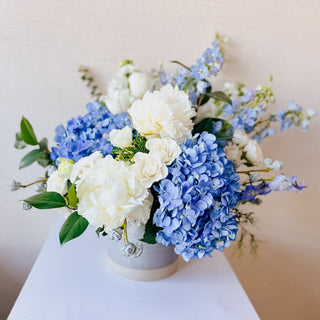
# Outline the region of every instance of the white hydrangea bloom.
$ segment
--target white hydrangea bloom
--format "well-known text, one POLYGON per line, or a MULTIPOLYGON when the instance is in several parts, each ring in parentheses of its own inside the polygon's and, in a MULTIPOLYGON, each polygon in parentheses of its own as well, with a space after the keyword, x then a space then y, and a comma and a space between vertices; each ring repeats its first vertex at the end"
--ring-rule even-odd
POLYGON ((141 184, 136 178, 132 167, 124 162, 113 159, 109 154, 104 158, 96 158, 90 170, 90 174, 84 175, 82 179, 76 180, 77 194, 79 200, 78 207, 78 213, 87 219, 89 223, 97 227, 104 225, 106 231, 119 227, 123 224, 125 219, 130 223, 137 225, 140 223, 146 223, 149 217, 151 205, 150 196, 150 191, 141 184))
POLYGON ((148 90, 150 85, 148 79, 146 75, 140 72, 133 72, 129 77, 130 91, 133 96, 138 99, 142 98, 144 95, 148 90))
POLYGON ((100 101, 106 104, 111 113, 115 114, 119 114, 127 111, 128 107, 131 105, 132 101, 131 95, 128 86, 128 80, 124 77, 120 77, 112 80, 108 83, 107 96, 100 96, 100 101))
POLYGON ((173 88, 170 84, 161 88, 160 91, 147 92, 141 100, 136 100, 128 110, 129 115, 131 116, 134 128, 141 134, 148 139, 153 138, 170 138, 181 144, 186 138, 191 136, 191 132, 193 125, 191 118, 195 116, 195 112, 192 108, 191 103, 187 94, 177 88, 173 88))

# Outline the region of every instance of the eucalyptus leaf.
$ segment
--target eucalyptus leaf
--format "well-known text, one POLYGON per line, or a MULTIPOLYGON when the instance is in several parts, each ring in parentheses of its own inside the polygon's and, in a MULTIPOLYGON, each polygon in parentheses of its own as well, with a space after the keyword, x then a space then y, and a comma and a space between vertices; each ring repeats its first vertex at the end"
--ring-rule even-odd
POLYGON ((28 120, 24 117, 23 116, 20 123, 21 133, 21 137, 24 142, 30 145, 37 145, 38 143, 36 136, 32 127, 28 120))
POLYGON ((73 239, 78 237, 87 229, 88 225, 89 224, 87 220, 76 212, 73 212, 66 220, 60 230, 59 235, 60 244, 62 245, 73 239))
POLYGON ((48 148, 48 140, 47 138, 43 138, 39 143, 40 149, 45 150, 49 149, 48 148))
POLYGON ((52 163, 52 160, 48 157, 44 158, 42 160, 42 158, 37 160, 37 163, 41 166, 45 168, 46 167, 52 163))
POLYGON ((46 155, 44 151, 39 149, 34 149, 36 150, 33 150, 27 154, 21 159, 19 167, 21 169, 26 167, 39 160, 40 159, 45 159, 46 155))
POLYGON ((41 209, 50 209, 55 208, 64 207, 67 205, 65 200, 63 196, 56 192, 45 192, 33 196, 23 200, 25 202, 36 208, 41 209))
POLYGON ((72 184, 68 191, 69 206, 73 208, 75 208, 77 205, 78 201, 76 193, 75 186, 76 185, 72 184))
POLYGON ((214 98, 216 100, 224 102, 230 104, 232 104, 232 101, 229 96, 222 91, 217 91, 213 92, 207 93, 208 96, 214 98))
POLYGON ((14 146, 15 148, 21 150, 19 149, 23 149, 28 145, 22 140, 21 133, 22 132, 17 132, 16 134, 16 138, 14 146))

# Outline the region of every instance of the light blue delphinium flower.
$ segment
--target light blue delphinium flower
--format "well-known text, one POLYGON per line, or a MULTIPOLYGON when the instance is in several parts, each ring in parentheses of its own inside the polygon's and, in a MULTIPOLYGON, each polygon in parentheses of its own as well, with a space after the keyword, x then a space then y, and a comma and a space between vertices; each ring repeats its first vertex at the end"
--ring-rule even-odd
POLYGON ((112 152, 113 148, 109 140, 109 133, 114 129, 121 129, 126 126, 131 126, 130 120, 125 113, 114 115, 103 105, 96 102, 87 104, 87 114, 84 116, 79 116, 68 121, 66 128, 62 125, 58 126, 55 131, 56 133, 55 140, 57 143, 57 147, 52 147, 52 152, 50 156, 52 160, 57 160, 59 157, 71 159, 77 161, 81 158, 89 155, 96 151, 100 151, 104 156, 112 152))
POLYGON ((214 249, 221 251, 230 244, 230 240, 235 240, 238 227, 231 209, 235 207, 239 200, 241 190, 238 183, 239 176, 234 170, 231 163, 227 159, 223 149, 218 147, 215 136, 204 131, 201 135, 197 135, 192 139, 186 140, 181 147, 182 153, 168 169, 169 173, 166 179, 162 180, 156 190, 159 194, 158 198, 160 205, 154 216, 154 223, 163 229, 157 233, 156 241, 166 245, 171 244, 175 245, 175 252, 182 255, 185 260, 209 256, 214 249))

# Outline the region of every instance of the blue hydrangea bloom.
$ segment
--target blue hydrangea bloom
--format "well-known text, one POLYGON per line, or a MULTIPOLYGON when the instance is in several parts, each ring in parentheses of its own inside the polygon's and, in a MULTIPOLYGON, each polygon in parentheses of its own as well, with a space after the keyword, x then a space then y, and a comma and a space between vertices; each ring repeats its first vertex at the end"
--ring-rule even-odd
POLYGON ((52 147, 52 152, 50 156, 53 161, 60 157, 71 159, 77 161, 81 158, 89 155, 96 151, 100 151, 104 155, 110 154, 112 152, 113 148, 109 140, 108 134, 114 129, 120 129, 126 126, 131 126, 130 120, 125 113, 114 115, 103 105, 96 102, 87 104, 87 112, 85 116, 79 116, 68 121, 65 128, 62 124, 55 129, 56 135, 54 139, 57 143, 57 147, 52 147))
POLYGON ((235 240, 238 227, 235 218, 231 211, 239 201, 241 192, 238 181, 239 177, 232 165, 227 159, 223 149, 218 147, 215 136, 204 131, 201 135, 195 135, 193 139, 187 139, 181 147, 182 152, 169 169, 169 173, 166 179, 162 180, 156 189, 160 206, 155 213, 153 221, 156 225, 163 228, 157 233, 156 240, 165 245, 174 244, 176 254, 181 254, 186 261, 210 255, 214 249, 221 251, 230 244, 230 241, 235 240))

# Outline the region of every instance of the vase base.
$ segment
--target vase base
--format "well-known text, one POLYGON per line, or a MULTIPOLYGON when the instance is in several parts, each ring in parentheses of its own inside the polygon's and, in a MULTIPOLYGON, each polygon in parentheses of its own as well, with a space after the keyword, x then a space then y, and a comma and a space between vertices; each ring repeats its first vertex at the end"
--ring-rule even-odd
POLYGON ((110 268, 115 272, 120 275, 124 277, 132 280, 143 281, 157 281, 166 278, 170 276, 177 271, 179 264, 179 259, 177 259, 171 264, 161 268, 155 269, 138 269, 128 268, 121 265, 112 260, 108 254, 107 257, 107 263, 110 268))

